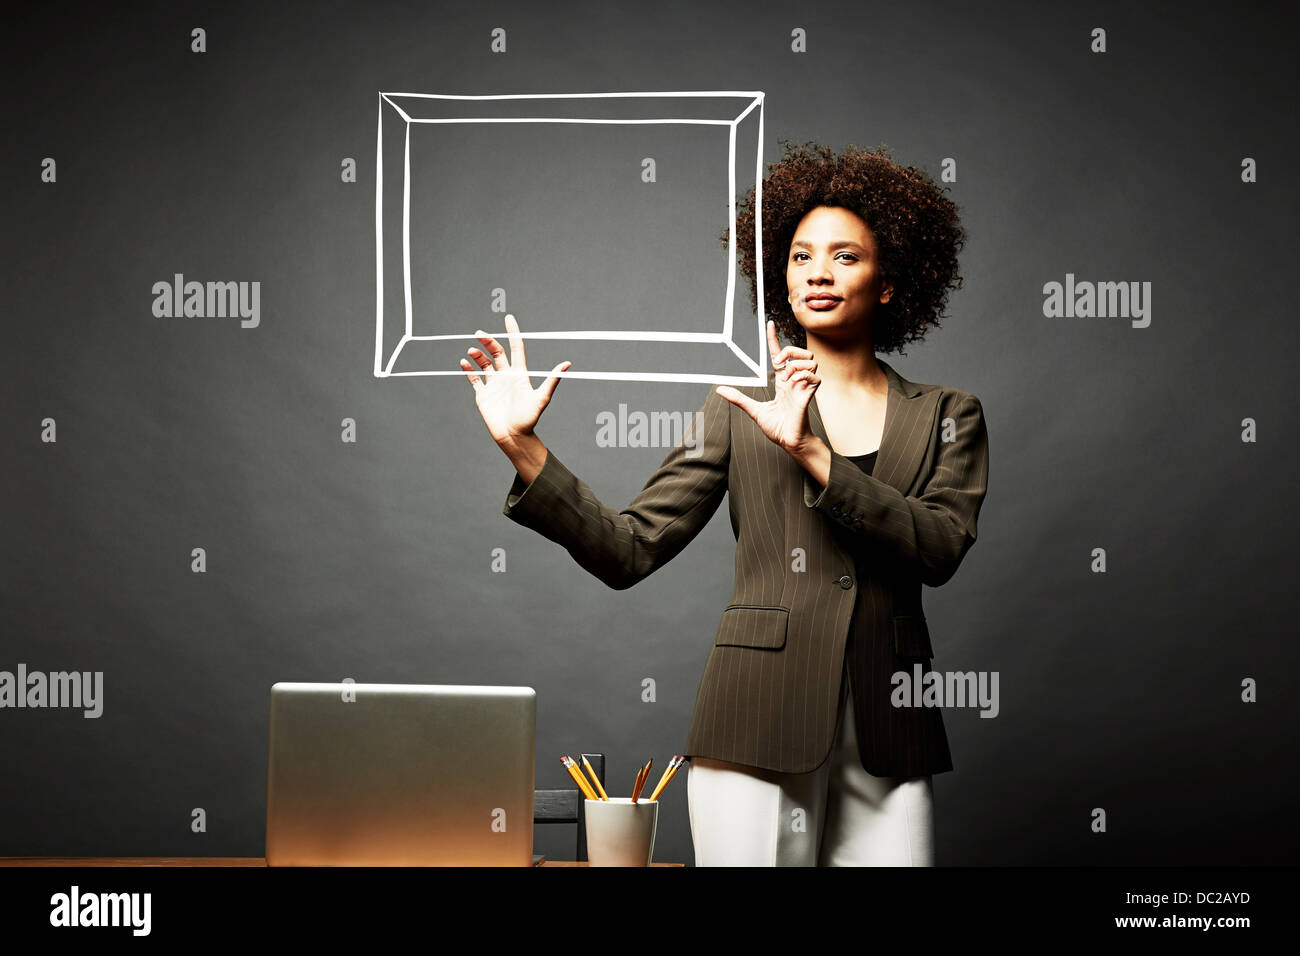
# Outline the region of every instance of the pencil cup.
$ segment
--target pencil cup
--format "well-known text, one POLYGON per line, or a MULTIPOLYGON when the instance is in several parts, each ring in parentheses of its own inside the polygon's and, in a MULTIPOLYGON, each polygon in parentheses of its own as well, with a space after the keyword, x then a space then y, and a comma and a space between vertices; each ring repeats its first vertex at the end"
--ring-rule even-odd
POLYGON ((645 867, 650 865, 657 826, 658 802, 641 797, 635 805, 629 797, 611 797, 608 801, 586 799, 585 812, 588 860, 590 866, 618 866, 645 867))

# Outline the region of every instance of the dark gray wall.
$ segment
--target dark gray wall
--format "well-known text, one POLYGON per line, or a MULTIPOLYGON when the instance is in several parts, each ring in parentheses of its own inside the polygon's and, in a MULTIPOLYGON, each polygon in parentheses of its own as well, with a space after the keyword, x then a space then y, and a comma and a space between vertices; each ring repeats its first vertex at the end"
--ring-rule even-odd
MULTIPOLYGON (((954 385, 981 396, 990 434, 990 485, 977 543, 953 582, 925 595, 938 669, 999 671, 1001 715, 947 714, 956 772, 935 778, 938 863, 1289 862, 1296 854, 1294 533, 1288 503, 1297 462, 1290 425, 1297 338, 1293 293, 1296 32, 1271 8, 1094 3, 1049 11, 1036 4, 783 5, 464 5, 328 3, 289 7, 161 4, 14 21, 6 39, 5 274, 0 669, 104 671, 104 714, 0 709, 0 854, 260 855, 263 850, 268 686, 277 679, 529 684, 539 691, 538 786, 567 785, 559 754, 604 749, 621 788, 650 755, 661 767, 683 742, 700 673, 731 584, 734 544, 724 509, 680 557, 630 591, 610 592, 553 545, 501 516, 513 469, 489 439, 463 377, 374 378, 374 141, 379 90, 467 93, 760 89, 767 93, 766 158, 779 156, 776 138, 891 147, 896 158, 936 173, 950 156, 970 241, 945 328, 891 363, 910 379, 954 385), (151 285, 180 272, 193 279, 261 281, 261 323, 153 317, 151 285), (1043 286, 1066 277, 1152 283, 1152 321, 1043 317, 1043 286), (492 27, 508 29, 508 53, 488 53, 492 27), (339 182, 343 157, 359 160, 359 183, 339 182), (808 54, 789 52, 791 28, 808 30, 808 54), (1091 808, 1108 810, 1108 833, 1089 832, 1091 808), (208 833, 190 833, 191 808, 207 809, 208 833), (1107 29, 1108 53, 1089 52, 1092 28, 1107 29), (207 549, 208 573, 190 572, 191 548, 207 549), (189 52, 193 27, 207 29, 208 53, 189 52), (1240 702, 1242 679, 1259 681, 1259 703, 1240 702), (488 571, 494 547, 507 549, 508 573, 488 571), (42 158, 57 159, 57 184, 39 181, 42 158), (358 421, 358 443, 339 441, 341 419, 358 421), (1242 158, 1258 161, 1259 182, 1241 182, 1242 158), (640 702, 644 677, 657 680, 658 703, 640 702), (57 444, 39 440, 44 418, 57 420, 57 444), (1108 572, 1089 571, 1095 547, 1106 549, 1108 572), (1258 442, 1241 441, 1243 418, 1258 422, 1258 442)), ((537 433, 614 508, 632 499, 666 450, 597 448, 594 417, 603 410, 696 410, 709 385, 562 381, 537 433)), ((656 857, 692 860, 683 774, 668 793, 656 857)), ((614 277, 640 309, 662 291, 665 329, 677 304, 656 275, 619 266, 614 277)), ((586 323, 611 306, 603 261, 587 255, 576 269, 595 292, 571 303, 586 323)), ((683 241, 718 259, 716 237, 665 231, 624 241, 683 241)), ((481 270, 495 248, 476 239, 464 248, 466 270, 481 270)), ((464 302, 466 329, 492 320, 485 296, 464 302)), ((592 248, 619 241, 619 222, 594 220, 592 248)), ((541 833, 538 850, 567 857, 572 835, 541 833)), ((534 369, 578 355, 536 347, 534 369)))

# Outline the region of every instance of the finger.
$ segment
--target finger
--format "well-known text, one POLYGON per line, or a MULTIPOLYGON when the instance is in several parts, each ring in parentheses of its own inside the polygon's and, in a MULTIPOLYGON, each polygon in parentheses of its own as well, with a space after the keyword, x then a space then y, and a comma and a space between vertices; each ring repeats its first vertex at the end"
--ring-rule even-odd
POLYGON ((774 355, 774 359, 788 359, 792 358, 809 359, 813 357, 811 352, 806 348, 802 348, 792 345, 788 345, 783 348, 779 346, 775 331, 775 323, 769 319, 769 351, 774 355))
MULTIPOLYGON (((465 374, 470 383, 476 392, 483 386, 480 376, 471 371, 466 371, 465 374)), ((459 363, 463 369, 467 369, 471 367, 471 363, 466 359, 462 358, 459 363)))
POLYGON ((774 370, 781 364, 784 356, 784 352, 779 343, 776 333, 774 321, 769 319, 767 328, 769 353, 774 370))
POLYGON ((788 385, 795 380, 796 373, 815 371, 809 368, 806 360, 797 360, 789 359, 781 370, 777 374, 777 381, 788 385), (802 369, 799 363, 801 361, 804 363, 802 369))
POLYGON ((493 366, 487 355, 480 350, 474 347, 470 347, 467 351, 473 361, 482 369, 491 369, 493 366))
POLYGON ((505 370, 510 367, 503 348, 496 339, 480 329, 476 331, 476 337, 485 345, 494 366, 498 370, 505 370))
POLYGON ((809 359, 795 359, 791 358, 786 361, 781 372, 788 373, 801 369, 816 370, 816 364, 815 360, 809 359))
POLYGON ((806 410, 817 388, 817 381, 807 380, 800 382, 793 392, 793 398, 796 408, 806 412, 806 410))
POLYGON ((510 366, 516 368, 527 369, 525 350, 518 323, 513 314, 506 314, 505 322, 511 346, 510 359, 510 366))
POLYGON ((548 404, 558 384, 559 378, 556 373, 566 370, 573 364, 567 360, 558 364, 552 370, 551 374, 542 385, 543 391, 544 404, 548 404))
POLYGON ((808 382, 811 387, 815 388, 820 382, 820 378, 810 371, 806 370, 802 370, 794 373, 786 383, 792 386, 797 382, 803 381, 808 382))

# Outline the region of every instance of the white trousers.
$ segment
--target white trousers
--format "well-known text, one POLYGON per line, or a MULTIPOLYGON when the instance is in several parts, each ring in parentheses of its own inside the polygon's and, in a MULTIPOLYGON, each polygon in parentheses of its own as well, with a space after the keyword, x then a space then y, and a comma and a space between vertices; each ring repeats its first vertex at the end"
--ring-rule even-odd
POLYGON ((703 757, 692 758, 688 772, 688 806, 696 866, 934 866, 932 776, 901 778, 877 777, 864 770, 858 750, 848 675, 842 679, 840 715, 830 755, 817 770, 806 773, 784 773, 703 757))

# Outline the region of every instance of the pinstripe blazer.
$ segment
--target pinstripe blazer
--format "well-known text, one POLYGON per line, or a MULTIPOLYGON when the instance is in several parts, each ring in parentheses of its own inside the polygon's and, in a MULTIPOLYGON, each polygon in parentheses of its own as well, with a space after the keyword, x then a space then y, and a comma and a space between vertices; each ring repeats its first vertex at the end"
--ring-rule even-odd
MULTIPOLYGON (((891 674, 930 666, 933 651, 922 604, 922 585, 939 586, 950 579, 973 542, 987 482, 987 437, 980 399, 955 388, 911 383, 881 360, 889 385, 882 441, 871 476, 833 449, 828 483, 824 488, 791 456, 768 439, 746 413, 711 390, 692 426, 702 431, 692 457, 680 442, 622 511, 609 508, 550 451, 539 474, 527 486, 516 472, 503 514, 563 546, 580 566, 614 589, 630 588, 680 552, 709 521, 726 493, 737 545, 734 589, 719 621, 697 695, 684 753, 786 772, 814 771, 828 756, 836 729, 843 674, 851 679, 859 753, 865 770, 879 776, 910 777, 953 769, 941 712, 935 708, 893 708, 891 674)), ((809 405, 809 428, 830 446, 814 396, 809 405)), ((766 385, 739 389, 761 402, 775 394, 771 369, 766 385)))

